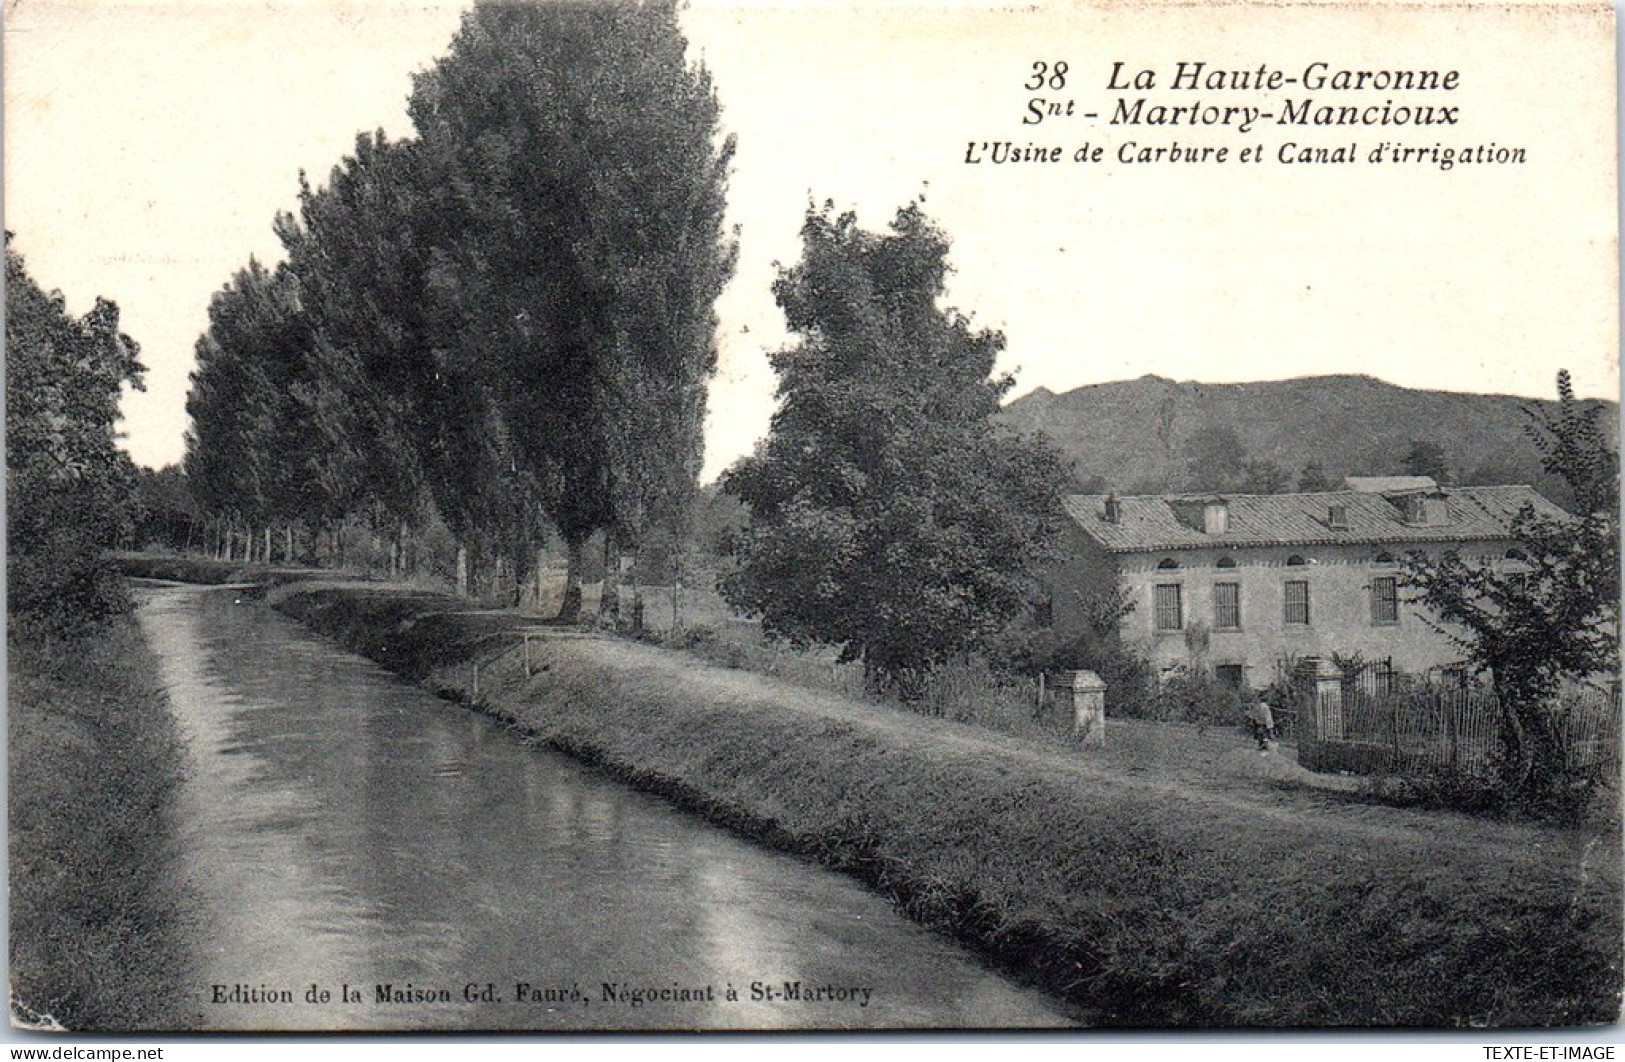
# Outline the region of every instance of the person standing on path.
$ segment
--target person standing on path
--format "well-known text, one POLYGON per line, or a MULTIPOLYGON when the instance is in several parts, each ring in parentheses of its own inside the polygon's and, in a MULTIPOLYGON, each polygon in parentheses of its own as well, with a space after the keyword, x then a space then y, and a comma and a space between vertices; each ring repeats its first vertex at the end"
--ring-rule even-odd
POLYGON ((1267 699, 1268 693, 1262 693, 1245 709, 1250 728, 1257 741, 1260 753, 1268 753, 1274 746, 1274 721, 1272 707, 1267 699))

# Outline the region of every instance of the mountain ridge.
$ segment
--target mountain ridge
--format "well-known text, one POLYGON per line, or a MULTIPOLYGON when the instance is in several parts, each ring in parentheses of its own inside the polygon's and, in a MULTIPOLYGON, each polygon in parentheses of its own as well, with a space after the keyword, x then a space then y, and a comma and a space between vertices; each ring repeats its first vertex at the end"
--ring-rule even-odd
MULTIPOLYGON (((1249 460, 1277 465, 1295 486, 1305 465, 1316 464, 1333 485, 1347 475, 1399 474, 1415 441, 1442 446, 1452 481, 1465 484, 1528 484, 1559 503, 1569 500, 1565 484, 1542 469, 1540 452, 1525 433, 1525 408, 1556 409, 1556 400, 1405 388, 1366 374, 1343 374, 1238 383, 1179 382, 1149 373, 1139 378, 1086 385, 1060 394, 1042 386, 1006 404, 999 419, 1020 432, 1043 432, 1073 464, 1076 484, 1128 493, 1154 493, 1209 485, 1189 482, 1198 433, 1233 432, 1249 460)), ((1618 404, 1606 399, 1581 400, 1582 408, 1603 407, 1609 440, 1618 445, 1618 404)))

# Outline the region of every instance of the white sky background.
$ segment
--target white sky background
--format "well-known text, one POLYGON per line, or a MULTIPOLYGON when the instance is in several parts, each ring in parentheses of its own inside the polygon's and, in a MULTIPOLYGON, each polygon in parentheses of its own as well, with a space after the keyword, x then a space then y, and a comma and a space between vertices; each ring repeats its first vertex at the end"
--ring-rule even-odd
MULTIPOLYGON (((684 14, 693 54, 711 67, 738 153, 729 191, 730 220, 742 228, 738 275, 720 305, 722 366, 712 388, 707 477, 746 451, 767 428, 774 380, 764 353, 785 341, 770 291, 774 261, 792 262, 808 197, 857 209, 865 226, 880 227, 915 194, 954 240, 949 302, 1005 333, 1020 392, 1042 385, 1054 390, 1148 374, 1216 382, 1362 372, 1407 386, 1550 397, 1557 368, 1570 368, 1582 395, 1618 396, 1613 33, 1596 8, 1046 7, 995 12, 970 5, 742 5, 711 1, 684 14), (1317 58, 1337 66, 1459 69, 1462 89, 1418 102, 1460 106, 1463 123, 1450 129, 1224 130, 1020 122, 1030 95, 1077 99, 1078 110, 1110 111, 1106 80, 1114 60, 1166 74, 1179 59, 1250 70, 1265 62, 1295 75, 1317 58), (1494 143, 1528 149, 1524 167, 1279 166, 1272 157, 1280 142, 1370 147, 1395 138, 1418 146, 1494 143), (1266 145, 1271 159, 1255 165, 1133 167, 1112 161, 1118 143, 1266 145), (1033 167, 964 165, 966 142, 1106 145, 1107 162, 1033 167), (1065 91, 1022 89, 1033 61, 1063 59, 1071 67, 1065 91)), ((409 76, 445 53, 463 4, 273 0, 269 3, 12 0, 5 8, 5 220, 36 279, 82 313, 99 294, 116 300, 149 368, 148 391, 125 401, 127 445, 139 463, 155 466, 180 459, 187 377, 209 298, 250 255, 278 260, 272 215, 294 207, 300 167, 319 183, 364 129, 406 136, 409 76)), ((1160 103, 1274 104, 1259 93, 1192 92, 1160 103)))

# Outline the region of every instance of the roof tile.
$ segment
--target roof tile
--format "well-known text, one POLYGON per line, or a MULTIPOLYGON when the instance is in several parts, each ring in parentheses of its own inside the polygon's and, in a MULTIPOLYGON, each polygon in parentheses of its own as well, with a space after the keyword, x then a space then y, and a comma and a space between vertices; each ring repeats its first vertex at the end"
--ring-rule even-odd
POLYGON ((1426 526, 1406 523, 1402 510, 1379 493, 1349 490, 1296 494, 1199 496, 1224 500, 1229 510, 1226 532, 1209 535, 1178 520, 1172 503, 1195 500, 1198 496, 1174 495, 1118 497, 1120 517, 1116 524, 1105 521, 1105 495, 1072 495, 1064 499, 1065 510, 1081 528, 1111 553, 1222 547, 1392 543, 1398 545, 1509 538, 1512 521, 1526 505, 1542 516, 1562 519, 1564 512, 1526 485, 1445 488, 1447 518, 1445 523, 1426 526), (1331 527, 1328 513, 1333 505, 1344 507, 1346 527, 1331 527))

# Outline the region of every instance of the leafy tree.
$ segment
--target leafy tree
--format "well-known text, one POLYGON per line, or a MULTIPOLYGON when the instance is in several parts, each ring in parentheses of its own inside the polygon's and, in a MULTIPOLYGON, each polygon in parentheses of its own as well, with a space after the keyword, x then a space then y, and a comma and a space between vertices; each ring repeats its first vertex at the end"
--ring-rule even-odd
POLYGON ((1286 470, 1272 462, 1260 459, 1246 461, 1243 467, 1241 479, 1237 485, 1239 492, 1250 494, 1275 494, 1289 491, 1291 484, 1290 475, 1286 470))
POLYGON ((1406 579, 1420 601, 1449 626, 1443 626, 1480 670, 1489 674, 1501 704, 1501 773, 1510 793, 1534 797, 1565 780, 1563 720, 1555 704, 1564 678, 1619 674, 1619 599, 1618 456, 1601 426, 1602 406, 1584 407, 1575 400, 1567 371, 1558 376, 1559 402, 1554 412, 1528 406, 1528 433, 1542 454, 1546 469, 1567 482, 1578 504, 1575 516, 1552 517, 1526 507, 1514 520, 1513 531, 1527 571, 1513 571, 1473 563, 1453 552, 1436 559, 1413 554, 1406 567, 1406 579))
POLYGON ((760 615, 767 634, 797 643, 839 644, 843 661, 861 661, 872 681, 915 696, 926 670, 998 632, 1025 603, 1031 568, 1044 557, 1060 526, 1059 498, 1066 476, 1060 457, 1046 446, 998 430, 991 419, 1013 380, 990 375, 1004 338, 938 306, 946 280, 948 240, 915 203, 898 211, 888 234, 861 230, 853 214, 809 208, 802 231, 801 262, 782 272, 773 290, 798 341, 773 355, 780 405, 765 443, 726 474, 723 488, 746 503, 752 519, 736 540, 737 569, 722 580, 722 592, 733 605, 760 615))
POLYGON ((1238 434, 1230 426, 1210 425, 1195 432, 1186 443, 1184 449, 1187 464, 1185 489, 1204 491, 1222 491, 1235 490, 1246 477, 1249 454, 1238 434))
POLYGON ((120 332, 117 305, 101 298, 83 318, 69 316, 61 293, 45 293, 29 275, 21 256, 10 247, 11 233, 6 234, 6 285, 7 605, 10 630, 74 634, 90 629, 127 606, 121 583, 102 555, 130 532, 135 466, 114 444, 122 386, 141 387, 144 371, 135 342, 120 332))
POLYGON ((1401 467, 1405 475, 1430 477, 1442 486, 1451 482, 1449 459, 1443 446, 1439 442, 1424 440, 1411 440, 1406 454, 1401 463, 1401 467))
POLYGON ((200 540, 203 515, 193 497, 182 467, 177 463, 158 469, 138 468, 136 474, 136 519, 135 538, 138 545, 158 544, 176 550, 187 549, 200 540))
POLYGON ((453 238, 440 187, 413 141, 389 142, 382 133, 357 137, 355 153, 333 169, 326 187, 314 191, 302 174, 299 215, 280 215, 276 226, 301 286, 303 304, 316 327, 311 380, 305 400, 319 445, 312 455, 311 472, 317 487, 311 498, 323 523, 332 524, 357 511, 370 511, 391 522, 400 546, 409 528, 423 523, 429 493, 465 539, 470 531, 462 499, 476 465, 467 460, 467 419, 445 417, 444 396, 479 381, 448 380, 436 352, 445 329, 430 292, 436 242, 453 238))
MULTIPOLYGON (((449 196, 440 216, 457 218, 455 235, 436 246, 442 260, 430 295, 458 308, 459 327, 445 336, 444 354, 453 372, 483 380, 524 513, 545 510, 563 534, 578 578, 584 544, 595 531, 605 530, 607 547, 634 547, 652 521, 679 519, 690 503, 699 466, 706 385, 715 368, 714 301, 732 272, 733 247, 722 235, 723 193, 733 141, 718 139, 718 107, 708 74, 687 65, 674 2, 529 5, 480 2, 466 17, 448 56, 416 81, 410 109, 423 146, 449 196)), ((532 526, 527 515, 517 529, 521 547, 532 526)), ((567 615, 580 605, 577 588, 566 601, 567 615)))
POLYGON ((284 265, 271 270, 252 258, 210 302, 208 331, 198 340, 187 409, 192 421, 184 470, 196 498, 207 508, 240 522, 251 554, 253 530, 268 530, 272 522, 297 522, 309 509, 310 476, 303 458, 314 444, 308 408, 299 400, 308 379, 313 338, 311 321, 302 308, 298 280, 284 265))
POLYGON ((1329 491, 1335 488, 1320 462, 1311 461, 1302 468, 1299 474, 1296 490, 1301 493, 1311 493, 1329 491))

